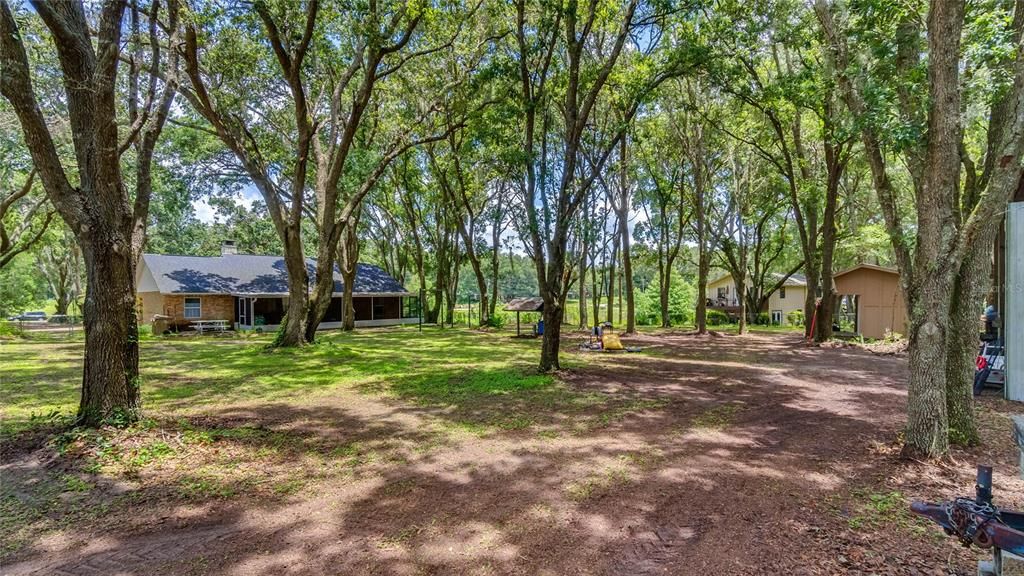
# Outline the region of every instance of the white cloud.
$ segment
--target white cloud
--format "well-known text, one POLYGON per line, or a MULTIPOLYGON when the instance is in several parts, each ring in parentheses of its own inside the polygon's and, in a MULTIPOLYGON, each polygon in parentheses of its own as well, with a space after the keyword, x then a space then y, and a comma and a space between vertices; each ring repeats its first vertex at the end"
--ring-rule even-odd
MULTIPOLYGON (((207 197, 204 196, 192 202, 192 207, 194 211, 196 218, 203 223, 208 224, 215 222, 217 218, 217 209, 210 204, 207 197)), ((260 193, 254 186, 249 185, 233 195, 233 199, 236 204, 252 209, 255 202, 260 199, 260 193)))
POLYGON ((206 197, 204 196, 192 202, 192 207, 196 217, 200 221, 206 224, 212 223, 215 221, 216 211, 209 203, 206 197))

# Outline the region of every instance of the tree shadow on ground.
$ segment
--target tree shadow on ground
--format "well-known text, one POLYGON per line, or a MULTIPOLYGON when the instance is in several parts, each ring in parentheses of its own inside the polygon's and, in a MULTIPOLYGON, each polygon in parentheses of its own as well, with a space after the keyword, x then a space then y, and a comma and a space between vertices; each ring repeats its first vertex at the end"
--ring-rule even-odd
MULTIPOLYGON (((212 495, 184 503, 167 500, 157 505, 140 497, 140 523, 129 529, 109 525, 81 548, 49 555, 39 542, 24 550, 11 573, 108 571, 179 573, 528 574, 795 573, 810 563, 825 574, 843 571, 832 548, 841 519, 821 504, 830 497, 844 497, 878 471, 879 462, 866 457, 872 443, 889 441, 902 424, 905 396, 902 361, 829 350, 804 351, 786 337, 729 340, 723 353, 701 343, 669 342, 665 354, 573 358, 576 368, 561 375, 559 382, 509 388, 505 370, 463 367, 455 377, 428 365, 401 380, 362 387, 357 395, 336 395, 330 390, 299 402, 272 401, 208 407, 187 425, 255 450, 286 447, 258 464, 308 476, 305 488, 288 494, 265 493, 225 500, 212 495), (343 465, 330 464, 316 477, 317 465, 336 453, 343 465), (355 467, 351 459, 378 454, 355 467), (255 428, 259 433, 222 432, 255 428)), ((155 478, 148 490, 177 489, 155 478)), ((250 493, 243 481, 237 494, 250 493)))

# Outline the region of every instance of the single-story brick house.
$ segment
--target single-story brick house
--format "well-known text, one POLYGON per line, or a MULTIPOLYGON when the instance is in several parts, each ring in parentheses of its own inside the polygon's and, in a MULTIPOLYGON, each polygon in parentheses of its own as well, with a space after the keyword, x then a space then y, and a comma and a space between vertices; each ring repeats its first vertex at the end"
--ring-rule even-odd
MULTIPOLYGON (((168 324, 185 326, 195 320, 224 320, 237 329, 250 329, 260 327, 266 330, 277 329, 287 308, 288 292, 288 277, 283 257, 277 256, 238 254, 233 243, 225 242, 220 256, 207 257, 178 255, 142 254, 136 276, 137 295, 141 322, 150 323, 155 315, 169 316, 168 324)), ((357 267, 353 297, 356 327, 395 325, 418 322, 418 296, 409 292, 399 282, 377 266, 360 263, 357 267)), ((331 304, 318 329, 340 328, 342 324, 342 279, 337 267, 334 274, 334 287, 331 304)), ((315 260, 308 259, 311 282, 315 275, 315 260)))

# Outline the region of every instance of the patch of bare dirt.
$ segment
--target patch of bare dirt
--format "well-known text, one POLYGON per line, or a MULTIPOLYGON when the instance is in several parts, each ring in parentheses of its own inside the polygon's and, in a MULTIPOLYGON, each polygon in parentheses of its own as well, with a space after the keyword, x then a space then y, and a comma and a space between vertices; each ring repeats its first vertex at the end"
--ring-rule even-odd
POLYGON ((890 356, 904 356, 908 353, 909 341, 903 338, 894 340, 882 340, 871 342, 861 342, 854 340, 834 340, 827 342, 814 345, 826 348, 855 348, 865 350, 874 354, 890 356))
MULTIPOLYGON (((559 375, 572 401, 508 409, 526 424, 486 435, 458 429, 446 410, 375 396, 318 397, 319 405, 231 408, 187 422, 192 431, 235 429, 244 421, 247 433, 220 432, 235 442, 257 442, 283 479, 290 461, 302 486, 292 491, 263 490, 188 499, 138 497, 130 508, 117 508, 94 524, 81 523, 36 540, 3 563, 3 574, 576 574, 599 575, 690 574, 973 574, 978 552, 962 548, 907 512, 910 499, 938 500, 971 492, 975 463, 995 465, 997 504, 1024 508, 1024 483, 1016 477, 1016 454, 1007 417, 1016 407, 984 396, 979 403, 983 447, 957 451, 951 464, 900 462, 897 443, 906 404, 906 361, 849 347, 809 347, 796 335, 750 335, 718 338, 669 333, 625 338, 646 352, 616 355, 572 352, 576 342, 565 343, 574 368, 559 375), (587 404, 597 395, 615 397, 616 403, 587 404)), ((197 475, 224 451, 230 464, 232 444, 212 442, 194 462, 197 475)), ((33 467, 5 462, 5 481, 27 481, 33 467)), ((148 493, 141 485, 126 495, 148 493)))

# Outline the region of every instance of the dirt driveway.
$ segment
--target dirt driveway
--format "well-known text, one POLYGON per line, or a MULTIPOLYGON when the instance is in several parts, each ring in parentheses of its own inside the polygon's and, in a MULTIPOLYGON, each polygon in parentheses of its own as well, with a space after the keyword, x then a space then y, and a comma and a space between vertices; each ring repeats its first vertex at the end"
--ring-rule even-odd
MULTIPOLYGON (((973 574, 974 553, 964 551, 905 513, 909 498, 940 498, 970 491, 974 461, 996 464, 996 502, 1009 506, 1024 506, 1024 484, 1013 475, 1016 457, 1009 439, 1008 404, 984 399, 979 408, 987 447, 955 454, 956 464, 931 465, 898 462, 895 442, 904 420, 906 361, 850 348, 816 349, 789 335, 695 337, 684 333, 631 338, 645 353, 613 355, 568 352, 576 367, 559 376, 573 392, 619 395, 627 409, 583 422, 570 414, 494 434, 463 433, 456 441, 424 449, 420 433, 445 414, 374 396, 298 408, 268 405, 233 417, 261 420, 270 430, 302 429, 340 442, 355 433, 407 442, 409 449, 359 474, 324 473, 297 492, 278 499, 230 498, 171 504, 148 500, 91 526, 80 526, 27 547, 0 570, 4 574, 597 574, 973 574)), ((11 474, 26 474, 33 464, 29 458, 11 474)))

